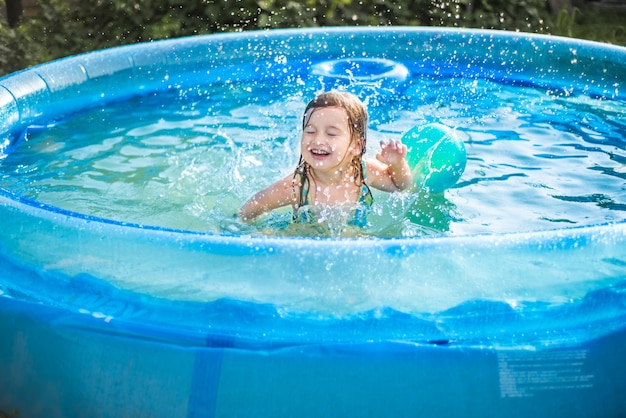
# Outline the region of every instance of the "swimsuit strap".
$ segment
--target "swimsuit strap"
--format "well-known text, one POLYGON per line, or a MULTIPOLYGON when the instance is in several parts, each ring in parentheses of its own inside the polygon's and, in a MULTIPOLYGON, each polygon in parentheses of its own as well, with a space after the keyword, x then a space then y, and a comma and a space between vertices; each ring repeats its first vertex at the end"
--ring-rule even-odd
POLYGON ((303 173, 300 174, 301 178, 300 197, 301 204, 300 207, 304 206, 309 205, 309 199, 308 195, 310 184, 309 180, 308 179, 303 173))
POLYGON ((369 187, 365 181, 367 177, 367 166, 364 160, 362 162, 363 183, 361 187, 361 195, 359 199, 359 202, 367 206, 371 206, 373 203, 373 197, 371 191, 369 187))

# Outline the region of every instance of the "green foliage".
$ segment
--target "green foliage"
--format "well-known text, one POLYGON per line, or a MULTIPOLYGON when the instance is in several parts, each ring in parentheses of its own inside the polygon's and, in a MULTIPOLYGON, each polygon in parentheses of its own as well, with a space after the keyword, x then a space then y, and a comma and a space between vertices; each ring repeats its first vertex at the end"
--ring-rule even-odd
MULTIPOLYGON (((0 74, 11 72, 42 62, 91 50, 138 42, 219 32, 292 27, 338 26, 382 26, 391 25, 469 27, 547 33, 553 19, 545 0, 410 0, 399 1, 379 0, 112 0, 38 0, 42 10, 35 18, 25 19, 18 28, 9 28, 0 22, 0 74)), ((582 14, 564 15, 556 17, 556 33, 568 36, 577 36, 576 28, 582 14)), ((617 26, 617 32, 605 34, 617 40, 624 37, 624 27, 617 26)), ((5 4, 0 0, 0 8, 5 4)))
MULTIPOLYGON (((494 28, 532 32, 546 32, 546 18, 550 18, 550 12, 548 9, 548 2, 543 0, 523 0, 516 2, 512 2, 502 0, 498 1, 492 1, 491 10, 496 10, 500 24, 499 26, 493 25, 494 28)), ((486 0, 482 0, 482 3, 486 3, 486 0)))
POLYGON ((580 9, 574 8, 570 11, 566 6, 560 10, 556 18, 555 25, 555 32, 559 33, 564 36, 573 36, 576 18, 580 13, 580 9))
POLYGON ((590 10, 584 12, 577 8, 570 10, 564 9, 559 12, 554 23, 553 34, 563 36, 580 38, 622 45, 626 45, 626 10, 620 9, 606 11, 598 10, 590 10))

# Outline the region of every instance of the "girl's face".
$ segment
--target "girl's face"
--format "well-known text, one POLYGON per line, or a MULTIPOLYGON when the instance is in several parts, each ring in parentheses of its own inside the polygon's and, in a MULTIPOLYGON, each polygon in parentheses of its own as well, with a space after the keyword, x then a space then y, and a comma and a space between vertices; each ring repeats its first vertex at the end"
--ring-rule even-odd
POLYGON ((342 107, 324 107, 312 109, 303 131, 301 142, 301 153, 303 158, 314 170, 322 172, 340 172, 346 169, 354 155, 360 155, 360 149, 352 138, 347 112, 342 107))

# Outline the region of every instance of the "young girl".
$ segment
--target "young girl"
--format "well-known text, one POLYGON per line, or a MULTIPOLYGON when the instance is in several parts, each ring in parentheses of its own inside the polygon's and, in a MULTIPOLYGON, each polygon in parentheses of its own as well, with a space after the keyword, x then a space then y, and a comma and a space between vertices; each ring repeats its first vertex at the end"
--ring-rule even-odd
POLYGON ((240 209, 239 216, 244 220, 249 221, 264 213, 290 204, 293 208, 293 218, 295 222, 311 222, 316 220, 323 211, 342 208, 352 211, 354 215, 352 223, 364 225, 364 208, 372 204, 371 187, 389 192, 404 190, 412 181, 410 169, 406 160, 407 147, 399 141, 381 142, 381 150, 375 159, 363 160, 366 147, 367 113, 365 106, 355 95, 346 92, 330 91, 319 95, 308 104, 304 112, 300 162, 295 171, 251 197, 240 209))

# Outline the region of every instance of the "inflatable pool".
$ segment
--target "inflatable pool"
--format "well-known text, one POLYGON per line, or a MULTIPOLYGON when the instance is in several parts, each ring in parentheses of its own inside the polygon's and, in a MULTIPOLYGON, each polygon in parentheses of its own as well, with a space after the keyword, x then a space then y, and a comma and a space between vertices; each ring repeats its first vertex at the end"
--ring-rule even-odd
MULTIPOLYGON (((412 416, 621 416, 626 414, 626 228, 624 221, 625 124, 625 49, 591 42, 518 33, 447 29, 399 28, 332 28, 267 31, 193 37, 103 50, 44 64, 0 79, 0 332, 0 416, 41 417, 412 416), (304 98, 297 90, 310 93, 323 88, 351 88, 369 102, 373 132, 399 136, 416 124, 441 123, 458 130, 467 150, 467 169, 424 200, 435 203, 399 212, 418 223, 424 213, 434 220, 425 233, 381 233, 382 227, 365 236, 303 236, 248 229, 220 213, 216 227, 203 227, 223 203, 235 207, 262 181, 251 175, 268 166, 258 140, 246 142, 238 120, 250 127, 250 113, 276 114, 263 129, 294 129, 304 98), (192 128, 214 135, 206 148, 149 132, 142 137, 150 153, 124 141, 112 112, 133 120, 152 117, 150 126, 167 126, 168 103, 184 97, 180 125, 195 117, 205 118, 192 128), (198 167, 208 178, 203 198, 165 217, 156 209, 161 201, 175 201, 187 189, 194 200, 199 179, 157 190, 148 203, 133 201, 135 172, 157 180, 142 184, 141 194, 162 183, 168 173, 178 181, 198 167), (88 168, 73 166, 78 158, 113 143, 119 145, 113 160, 134 156, 132 171, 120 173, 120 183, 108 182, 104 200, 86 202, 84 193, 100 188, 102 178, 120 169, 108 160, 91 160, 88 168), (508 193, 496 179, 526 186, 516 202, 530 205, 544 189, 553 203, 522 211, 498 223, 503 211, 513 210, 496 197, 508 193), (226 94, 239 102, 218 115, 214 133, 204 110, 186 100, 198 91, 222 105, 226 94), (561 167, 562 153, 585 168, 556 174, 557 183, 534 181, 531 156, 548 162, 542 172, 561 167), (217 157, 226 168, 236 148, 245 150, 235 168, 208 175, 216 160, 204 166, 196 160, 217 157), (603 192, 567 193, 562 191, 588 177, 603 192), (474 131, 451 116, 451 106, 461 107, 480 128, 474 131), (113 136, 96 145, 85 137, 108 123, 113 136), (550 146, 529 139, 541 129, 556 127, 550 146), (184 222, 185 212, 210 204, 214 212, 184 222), (207 190, 226 176, 240 186, 236 190, 207 190), (509 159, 526 142, 533 150, 514 165, 509 159), (257 84, 288 100, 286 105, 274 96, 258 97, 257 84), (483 82, 507 90, 506 97, 480 89, 483 82), (472 213, 472 194, 484 203, 480 214, 472 213), (81 183, 67 186, 65 174, 74 170, 81 183), (517 172, 481 173, 497 165, 517 172), (574 215, 565 210, 572 201, 584 208, 574 215), (163 151, 161 172, 150 157, 163 151), (495 103, 486 116, 474 117, 487 103, 495 103), (442 207, 456 207, 442 218, 434 213, 442 207), (115 208, 103 215, 103 207, 115 200, 115 208), (279 112, 262 105, 278 102, 279 112), (181 165, 181 153, 192 158, 181 165), (481 147, 497 151, 486 156, 481 147), (410 106, 419 95, 420 107, 410 106)), ((383 223, 404 198, 395 196, 375 222, 383 223)), ((280 149, 292 148, 288 132, 280 149)))

